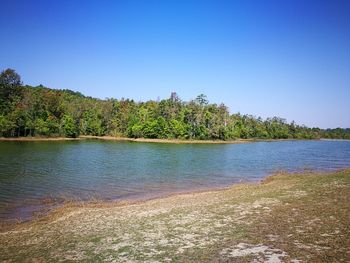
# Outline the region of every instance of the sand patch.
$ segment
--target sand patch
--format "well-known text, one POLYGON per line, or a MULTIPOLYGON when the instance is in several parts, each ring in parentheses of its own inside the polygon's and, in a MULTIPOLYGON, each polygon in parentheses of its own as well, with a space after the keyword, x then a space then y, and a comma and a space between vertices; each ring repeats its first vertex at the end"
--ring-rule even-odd
MULTIPOLYGON (((249 244, 245 243, 240 243, 230 248, 223 249, 220 253, 221 257, 228 258, 233 258, 252 257, 254 262, 262 262, 275 263, 284 262, 283 259, 290 256, 286 252, 279 249, 272 248, 268 246, 260 244, 256 245, 249 244)), ((298 262, 295 259, 294 262, 298 262)))

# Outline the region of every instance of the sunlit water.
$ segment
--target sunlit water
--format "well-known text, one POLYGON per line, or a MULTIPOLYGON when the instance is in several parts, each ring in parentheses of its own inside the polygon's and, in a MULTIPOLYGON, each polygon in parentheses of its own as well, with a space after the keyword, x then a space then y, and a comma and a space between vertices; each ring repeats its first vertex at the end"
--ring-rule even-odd
POLYGON ((170 193, 221 187, 242 181, 257 181, 269 174, 279 170, 300 171, 305 169, 324 170, 332 170, 350 166, 350 141, 303 141, 261 142, 242 144, 167 144, 122 142, 87 140, 88 141, 14 142, 0 142, 0 219, 29 218, 33 211, 40 209, 48 200, 57 202, 69 199, 87 200, 93 198, 105 200, 130 199, 144 199, 159 196, 170 193))

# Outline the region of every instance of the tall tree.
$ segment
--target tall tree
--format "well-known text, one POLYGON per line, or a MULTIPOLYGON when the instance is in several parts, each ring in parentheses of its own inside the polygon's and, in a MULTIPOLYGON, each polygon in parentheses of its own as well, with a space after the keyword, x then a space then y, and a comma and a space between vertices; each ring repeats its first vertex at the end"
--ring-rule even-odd
POLYGON ((22 84, 21 80, 20 75, 15 72, 15 70, 11 69, 5 69, 7 70, 3 70, 0 74, 0 113, 3 113, 9 105, 9 103, 11 103, 15 96, 19 95, 19 89, 22 84))

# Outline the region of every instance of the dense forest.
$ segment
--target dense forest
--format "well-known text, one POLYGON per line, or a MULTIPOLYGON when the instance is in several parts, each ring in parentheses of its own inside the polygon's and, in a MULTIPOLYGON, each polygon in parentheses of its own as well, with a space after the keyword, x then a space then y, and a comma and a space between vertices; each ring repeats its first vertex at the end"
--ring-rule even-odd
POLYGON ((13 69, 5 69, 0 76, 0 136, 5 137, 32 136, 57 136, 76 137, 80 135, 96 135, 100 136, 107 135, 137 138, 141 137, 148 138, 162 138, 171 139, 175 138, 188 139, 232 140, 240 138, 283 139, 292 138, 299 139, 332 138, 350 139, 350 130, 341 128, 324 130, 317 128, 310 128, 298 125, 293 122, 287 123, 285 119, 277 117, 264 119, 238 113, 230 114, 228 108, 223 104, 210 104, 206 96, 202 94, 195 99, 188 102, 183 102, 176 93, 172 93, 169 99, 157 101, 137 102, 127 99, 107 99, 103 100, 84 96, 80 93, 69 90, 56 90, 47 88, 41 85, 36 87, 22 85, 20 76, 13 69))

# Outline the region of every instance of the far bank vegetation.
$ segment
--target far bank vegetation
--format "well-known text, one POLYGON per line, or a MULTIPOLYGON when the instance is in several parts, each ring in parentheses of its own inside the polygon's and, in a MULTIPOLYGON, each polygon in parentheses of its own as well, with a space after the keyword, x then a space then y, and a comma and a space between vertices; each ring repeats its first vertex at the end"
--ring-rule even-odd
POLYGON ((41 85, 34 87, 22 84, 20 76, 13 69, 6 69, 0 73, 0 137, 17 137, 38 136, 55 137, 59 136, 76 137, 80 135, 110 136, 137 138, 211 140, 258 139, 306 139, 327 138, 350 139, 350 129, 339 129, 325 130, 318 128, 311 128, 291 122, 287 123, 285 119, 277 117, 264 119, 250 115, 243 115, 239 113, 230 114, 228 108, 223 104, 209 103, 206 96, 202 94, 195 99, 187 102, 181 100, 175 92, 171 94, 170 98, 157 101, 136 102, 129 99, 115 99, 111 98, 103 100, 85 96, 81 93, 68 90, 57 90, 47 88, 41 85))

